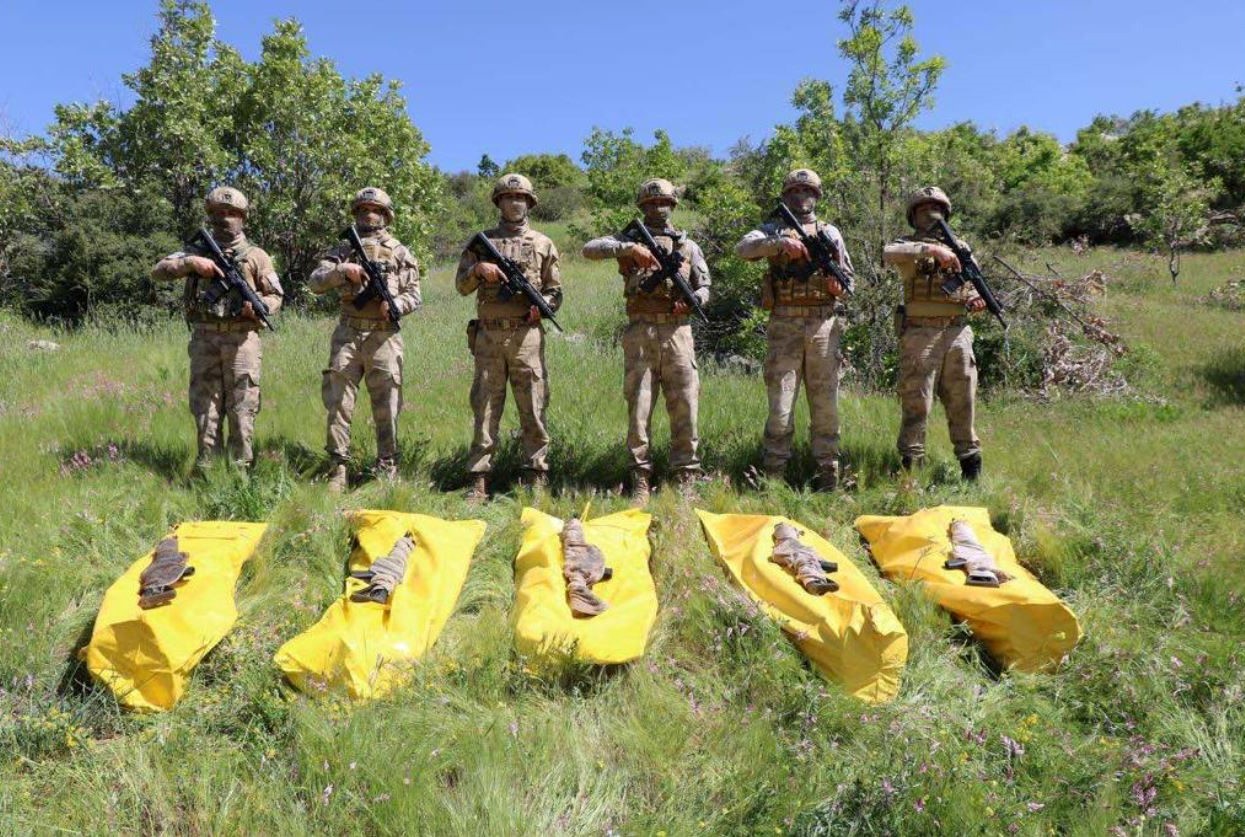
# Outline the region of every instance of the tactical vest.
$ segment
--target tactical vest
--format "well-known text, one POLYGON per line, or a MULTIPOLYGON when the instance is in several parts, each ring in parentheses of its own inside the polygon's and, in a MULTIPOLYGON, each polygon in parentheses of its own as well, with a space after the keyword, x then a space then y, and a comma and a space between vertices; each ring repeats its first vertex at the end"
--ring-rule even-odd
MULTIPOLYGON (((910 317, 955 317, 964 315, 970 285, 966 285, 952 295, 946 294, 940 286, 954 275, 941 269, 931 257, 924 257, 916 260, 912 270, 903 277, 905 314, 910 317)), ((938 238, 919 236, 904 239, 911 242, 932 243, 942 243, 938 238)))
MULTIPOLYGON (((674 286, 673 282, 667 279, 657 285, 650 291, 645 291, 641 284, 652 274, 648 271, 632 271, 625 276, 624 291, 627 316, 650 314, 671 314, 676 301, 681 298, 674 286)), ((674 236, 653 233, 653 237, 657 244, 668 252, 680 252, 684 259, 679 271, 680 276, 691 286, 691 258, 690 248, 686 246, 686 234, 679 232, 674 236)))
MULTIPOLYGON (((538 291, 542 290, 542 283, 540 257, 537 251, 537 239, 532 230, 517 235, 503 236, 492 230, 493 235, 486 235, 501 255, 515 262, 521 267, 528 282, 538 291)), ((521 294, 516 294, 508 300, 502 300, 499 295, 504 283, 492 284, 480 282, 477 292, 477 312, 483 318, 496 319, 527 317, 531 303, 521 294)))
MULTIPOLYGON (((244 301, 236 290, 231 290, 210 306, 203 295, 210 280, 201 277, 194 271, 186 276, 183 299, 187 320, 193 322, 239 320, 244 301)), ((258 293, 259 283, 253 266, 246 256, 256 247, 244 238, 236 249, 222 249, 226 259, 235 264, 248 284, 258 293)), ((210 258, 210 254, 205 248, 187 247, 186 254, 210 258)))
MULTIPOLYGON (((399 281, 401 264, 397 254, 401 244, 395 237, 382 233, 377 235, 361 238, 364 253, 384 274, 386 284, 391 295, 397 297, 400 292, 399 281)), ((341 286, 340 306, 342 315, 362 319, 381 319, 380 309, 383 299, 377 298, 373 299, 362 308, 356 308, 353 303, 356 295, 356 286, 348 282, 341 286)), ((343 245, 344 251, 339 254, 343 261, 359 263, 352 250, 348 245, 343 245)))
MULTIPOLYGON (((793 276, 791 260, 783 253, 774 256, 768 257, 769 268, 764 279, 766 286, 763 290, 763 302, 771 302, 771 306, 819 306, 832 305, 838 300, 827 291, 824 279, 820 273, 813 273, 806 282, 793 276)), ((800 236, 795 230, 787 228, 778 233, 781 237, 798 240, 800 236)), ((817 221, 817 229, 821 230, 829 226, 817 221)))

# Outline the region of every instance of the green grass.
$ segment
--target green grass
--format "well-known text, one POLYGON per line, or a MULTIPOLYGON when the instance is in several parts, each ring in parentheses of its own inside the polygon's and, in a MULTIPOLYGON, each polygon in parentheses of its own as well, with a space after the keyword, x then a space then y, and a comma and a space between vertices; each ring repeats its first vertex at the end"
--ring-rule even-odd
MULTIPOLYGON (((1069 274, 1099 266, 1115 277, 1103 309, 1134 347, 1143 393, 1130 399, 994 397, 979 410, 987 477, 976 487, 959 483, 940 411, 931 434, 932 463, 918 487, 894 480, 897 404, 890 394, 844 394, 844 448, 857 486, 830 497, 783 485, 739 492, 741 471, 756 458, 766 405, 761 379, 703 367, 702 429, 705 462, 719 477, 695 501, 711 510, 785 513, 819 529, 873 577, 911 634, 911 654, 899 698, 885 707, 863 707, 817 676, 778 630, 730 588, 707 551, 688 502, 669 490, 655 498, 652 539, 661 610, 646 659, 619 671, 571 670, 537 680, 511 650, 512 564, 521 536, 517 513, 532 497, 515 490, 476 510, 457 491, 470 434, 469 359, 463 329, 471 310, 442 269, 426 279, 426 312, 408 320, 400 484, 366 483, 338 499, 313 478, 324 461, 319 379, 332 321, 288 316, 266 343, 257 466, 249 481, 222 468, 191 482, 192 428, 186 408, 185 328, 173 323, 146 334, 95 329, 56 334, 0 316, 0 831, 301 833, 1008 833, 1164 833, 1240 833, 1245 827, 1245 613, 1241 509, 1245 501, 1245 353, 1238 314, 1197 303, 1210 288, 1245 272, 1245 253, 1191 256, 1173 288, 1161 261, 1126 252, 1034 253, 1033 266, 1052 258, 1069 274), (314 622, 339 592, 349 536, 341 510, 367 505, 489 522, 454 617, 408 689, 357 709, 308 699, 283 689, 270 658, 280 643, 314 622), (182 703, 164 716, 127 716, 73 664, 107 585, 178 520, 213 517, 268 520, 271 529, 239 584, 240 623, 204 661, 182 703), (1030 569, 1072 604, 1087 636, 1058 674, 996 676, 969 636, 913 589, 878 580, 850 525, 858 513, 904 513, 943 502, 987 505, 1030 569), (27 350, 39 338, 59 341, 57 353, 27 350)), ((538 505, 557 515, 625 508, 616 490, 625 478, 619 284, 612 268, 566 256, 565 337, 550 337, 554 491, 538 505)), ((355 428, 361 468, 375 454, 365 407, 355 428)), ((795 483, 812 477, 802 412, 795 483)), ((516 475, 516 446, 509 435, 499 470, 503 483, 516 475)), ((668 440, 659 407, 657 446, 668 440)))

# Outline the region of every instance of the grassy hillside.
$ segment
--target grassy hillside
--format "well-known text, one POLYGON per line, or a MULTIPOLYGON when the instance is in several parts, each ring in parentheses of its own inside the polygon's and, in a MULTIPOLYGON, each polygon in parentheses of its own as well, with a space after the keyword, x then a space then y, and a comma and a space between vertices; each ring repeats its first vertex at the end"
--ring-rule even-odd
MULTIPOLYGON (((621 671, 570 670, 553 680, 537 679, 511 651, 512 564, 521 536, 517 514, 532 497, 514 491, 476 509, 457 490, 471 430, 464 325, 471 309, 442 269, 425 280, 426 311, 408 321, 400 484, 366 483, 338 498, 312 478, 322 463, 323 413, 318 391, 332 320, 287 317, 266 341, 258 465, 249 481, 222 468, 190 482, 193 436, 186 405, 185 327, 175 323, 145 335, 96 329, 54 334, 0 315, 0 831, 358 833, 1000 833, 1238 833, 1245 829, 1245 610, 1241 508, 1245 500, 1245 353, 1238 314, 1199 304, 1209 288, 1245 275, 1245 253, 1187 257, 1180 285, 1170 286, 1161 262, 1130 253, 1035 253, 1032 264, 1053 258, 1070 274, 1100 266, 1116 279, 1103 305, 1139 356, 1141 398, 994 398, 980 410, 987 476, 978 486, 961 485, 939 411, 931 436, 932 464, 919 486, 901 486, 893 476, 898 408, 893 396, 847 392, 843 405, 845 455, 857 479, 852 491, 827 496, 776 484, 758 492, 737 490, 742 468, 756 459, 766 403, 761 379, 703 367, 702 433, 706 465, 719 475, 694 502, 712 510, 786 513, 821 531, 874 579, 910 633, 911 653, 900 697, 885 707, 863 707, 816 675, 787 640, 726 583, 703 542, 689 501, 668 490, 654 500, 654 566, 662 607, 646 659, 621 671), (270 659, 279 644, 312 623, 339 593, 349 534, 341 510, 375 506, 488 521, 455 616, 408 690, 357 709, 305 698, 283 689, 270 659), (183 703, 163 716, 122 715, 109 694, 84 683, 74 660, 108 584, 179 520, 208 518, 268 520, 269 534, 241 578, 238 627, 202 664, 183 703), (1028 566, 1077 610, 1087 637, 1056 675, 993 675, 971 638, 912 588, 879 580, 850 525, 858 513, 903 513, 944 502, 987 505, 1028 566), (55 353, 26 348, 33 338, 60 342, 55 353)), ((625 478, 619 287, 611 267, 566 260, 565 337, 550 337, 554 491, 538 505, 563 517, 592 502, 595 514, 626 507, 616 490, 625 478)), ((355 423, 361 463, 374 454, 366 408, 355 423)), ((812 477, 802 411, 797 479, 812 477)), ((502 458, 501 479, 515 475, 513 439, 502 458)))

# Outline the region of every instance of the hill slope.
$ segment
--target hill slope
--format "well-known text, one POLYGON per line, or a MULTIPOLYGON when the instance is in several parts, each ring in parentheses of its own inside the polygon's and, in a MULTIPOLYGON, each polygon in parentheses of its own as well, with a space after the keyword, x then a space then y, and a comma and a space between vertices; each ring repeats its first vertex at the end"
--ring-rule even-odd
MULTIPOLYGON (((376 833, 857 833, 1154 830, 1230 832, 1245 829, 1245 626, 1241 506, 1245 498, 1245 357, 1238 314, 1198 304, 1210 288, 1245 272, 1243 254, 1187 257, 1181 285, 1170 287, 1159 262, 1124 253, 1050 254, 1071 273, 1101 267, 1117 278, 1104 305, 1129 342, 1150 348, 1144 388, 1159 399, 994 398, 980 410, 987 478, 977 487, 960 485, 939 411, 930 435, 934 461, 920 487, 901 487, 892 476, 898 410, 893 396, 844 394, 844 450, 858 481, 852 492, 825 496, 781 485, 739 493, 723 478, 703 487, 696 502, 709 509, 785 513, 819 529, 876 580, 850 524, 858 513, 903 513, 942 502, 987 505, 1026 563, 1080 614, 1087 637, 1058 675, 992 675, 973 642, 913 589, 876 581, 910 633, 912 651, 898 700, 867 709, 815 675, 783 636, 729 587, 709 556, 688 501, 667 490, 654 500, 654 565, 662 606, 647 659, 621 672, 568 671, 555 682, 536 679, 512 653, 508 625, 523 492, 473 510, 456 489, 471 430, 467 394, 472 369, 462 329, 471 309, 440 270, 426 280, 426 310, 405 325, 407 373, 400 484, 367 483, 339 499, 308 478, 320 463, 324 421, 318 385, 332 323, 326 318, 286 318, 265 345, 264 406, 258 422, 259 464, 249 482, 220 468, 198 483, 186 479, 194 445, 185 403, 185 329, 178 323, 145 335, 93 329, 54 335, 0 316, 0 751, 0 822, 5 830, 376 833), (356 710, 287 695, 270 661, 280 643, 313 622, 339 592, 348 536, 341 509, 379 506, 489 522, 456 613, 410 689, 356 710), (210 517, 269 520, 270 532, 239 585, 240 624, 203 663, 184 702, 163 717, 122 716, 108 694, 80 683, 72 660, 108 584, 177 521, 210 517), (60 341, 56 353, 26 349, 36 337, 60 341)), ((539 505, 558 516, 626 507, 610 490, 625 479, 621 354, 612 338, 623 318, 611 269, 568 259, 563 321, 571 338, 550 338, 555 491, 539 505)), ((766 403, 760 378, 704 369, 701 433, 707 466, 733 479, 756 457, 766 403)), ((802 407, 797 478, 812 477, 802 407)), ((365 463, 374 449, 364 407, 355 432, 365 463)), ((514 446, 503 457, 502 478, 514 475, 514 446)))

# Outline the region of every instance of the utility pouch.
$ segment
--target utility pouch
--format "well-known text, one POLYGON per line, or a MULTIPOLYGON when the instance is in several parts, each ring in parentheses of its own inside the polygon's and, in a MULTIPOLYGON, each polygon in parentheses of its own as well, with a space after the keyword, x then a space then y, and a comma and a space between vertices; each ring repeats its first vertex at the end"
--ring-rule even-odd
POLYGON ((473 319, 468 322, 466 327, 467 345, 470 353, 474 356, 480 321, 477 319, 473 319))

